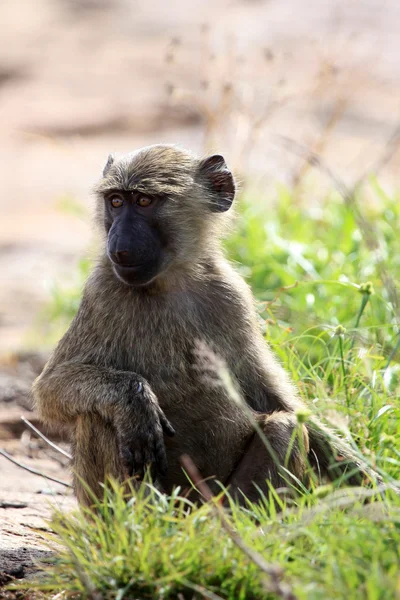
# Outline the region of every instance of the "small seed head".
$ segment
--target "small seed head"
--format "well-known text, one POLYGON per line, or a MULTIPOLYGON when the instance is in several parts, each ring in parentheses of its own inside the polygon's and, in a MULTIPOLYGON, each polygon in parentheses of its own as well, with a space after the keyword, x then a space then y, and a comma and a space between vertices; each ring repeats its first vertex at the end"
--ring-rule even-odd
POLYGON ((372 282, 369 281, 361 284, 360 283, 359 292, 363 294, 370 295, 374 294, 374 290, 372 282))
POLYGON ((396 440, 395 441, 395 436, 384 433, 382 433, 382 434, 380 437, 380 441, 383 446, 389 446, 389 447, 393 446, 396 440))
POLYGON ((335 330, 334 336, 344 336, 346 332, 346 327, 345 329, 342 325, 338 325, 335 330))
POLYGON ((311 414, 309 410, 304 407, 305 408, 300 408, 296 410, 296 414, 297 422, 300 424, 307 422, 311 414))

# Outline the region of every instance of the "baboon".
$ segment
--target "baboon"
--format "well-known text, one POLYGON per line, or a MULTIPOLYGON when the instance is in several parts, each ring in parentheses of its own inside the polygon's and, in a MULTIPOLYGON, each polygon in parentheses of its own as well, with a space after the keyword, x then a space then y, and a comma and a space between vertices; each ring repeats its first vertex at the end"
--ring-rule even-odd
POLYGON ((269 350, 259 327, 253 297, 246 283, 225 258, 219 242, 235 195, 235 181, 222 156, 216 155, 201 159, 174 145, 153 145, 118 159, 110 156, 95 191, 97 198, 96 223, 103 234, 99 259, 86 284, 78 313, 32 389, 42 420, 69 426, 72 435, 74 483, 79 502, 91 503, 82 479, 98 497, 102 494, 102 484, 108 475, 122 479, 134 475, 141 479, 148 465, 162 490, 168 493, 175 486, 187 487, 187 479, 179 460, 183 454, 189 455, 215 491, 219 481, 241 502, 242 493, 254 500, 272 484, 275 488, 286 485, 287 469, 302 481, 309 461, 319 472, 331 474, 330 466, 352 470, 351 482, 361 481, 362 469, 346 445, 313 419, 299 426, 297 415, 304 407, 287 375, 269 350), (203 373, 196 358, 196 345, 200 341, 223 361, 244 403, 234 402, 228 391, 203 373), (268 450, 254 431, 254 418, 261 427, 268 442, 268 450))

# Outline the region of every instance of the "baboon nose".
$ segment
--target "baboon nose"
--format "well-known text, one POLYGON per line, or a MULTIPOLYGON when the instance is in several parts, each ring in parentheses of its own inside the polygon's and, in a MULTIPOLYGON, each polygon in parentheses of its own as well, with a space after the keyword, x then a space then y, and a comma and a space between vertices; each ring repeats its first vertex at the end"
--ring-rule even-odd
POLYGON ((114 261, 118 263, 118 264, 125 265, 129 264, 129 252, 127 251, 118 251, 113 254, 114 261))

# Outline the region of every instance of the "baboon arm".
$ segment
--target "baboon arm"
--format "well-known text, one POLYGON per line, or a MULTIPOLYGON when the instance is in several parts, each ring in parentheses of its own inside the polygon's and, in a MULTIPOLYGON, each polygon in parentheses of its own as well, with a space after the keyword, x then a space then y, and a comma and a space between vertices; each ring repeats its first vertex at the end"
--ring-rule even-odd
MULTIPOLYGON (((253 297, 250 289, 230 265, 224 262, 218 264, 222 281, 228 282, 229 292, 229 305, 225 306, 230 316, 230 323, 238 324, 235 330, 231 325, 227 334, 231 342, 228 363, 238 382, 242 395, 250 407, 257 412, 267 414, 278 410, 292 412, 302 405, 297 396, 296 391, 284 369, 275 358, 261 332, 254 305, 253 297)), ((224 285, 218 291, 218 304, 224 304, 224 285)))
POLYGON ((278 410, 292 412, 303 405, 298 397, 295 389, 282 366, 275 359, 260 333, 255 340, 254 345, 246 348, 238 362, 237 377, 245 400, 256 412, 265 413, 270 413, 278 410))
POLYGON ((35 381, 32 390, 35 404, 43 421, 62 423, 73 423, 79 415, 88 414, 93 412, 106 419, 112 418, 115 412, 115 407, 132 393, 137 381, 137 377, 133 372, 116 370, 109 368, 88 364, 73 362, 65 362, 54 366, 49 365, 35 381))

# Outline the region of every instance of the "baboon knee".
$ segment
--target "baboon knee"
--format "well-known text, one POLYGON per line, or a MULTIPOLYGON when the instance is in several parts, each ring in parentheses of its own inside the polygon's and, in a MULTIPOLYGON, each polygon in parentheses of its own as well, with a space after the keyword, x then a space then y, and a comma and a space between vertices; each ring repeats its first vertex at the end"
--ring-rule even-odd
POLYGON ((275 412, 265 418, 263 429, 265 437, 271 446, 272 459, 279 463, 279 466, 285 466, 297 476, 301 478, 303 475, 307 466, 307 457, 309 450, 309 439, 307 427, 303 424, 299 424, 296 415, 284 412, 275 412))
POLYGON ((262 430, 262 436, 255 431, 240 461, 228 481, 232 496, 242 502, 243 494, 248 498, 254 501, 259 500, 260 492, 268 494, 270 484, 275 488, 285 488, 292 482, 288 470, 299 480, 303 480, 307 466, 307 455, 309 448, 308 433, 305 426, 298 423, 295 415, 282 412, 277 412, 269 415, 259 415, 257 420, 262 430))

